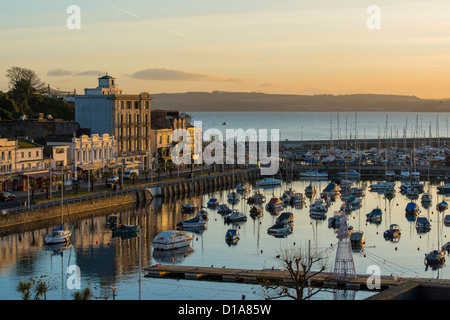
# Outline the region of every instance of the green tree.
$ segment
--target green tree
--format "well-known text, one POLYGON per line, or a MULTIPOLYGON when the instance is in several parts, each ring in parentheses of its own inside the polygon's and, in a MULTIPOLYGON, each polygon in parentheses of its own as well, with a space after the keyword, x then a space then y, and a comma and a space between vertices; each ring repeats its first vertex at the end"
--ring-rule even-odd
POLYGON ((35 300, 39 300, 41 298, 39 297, 44 297, 44 300, 46 300, 46 294, 49 289, 49 288, 46 282, 41 280, 39 280, 35 286, 35 300))
POLYGON ((17 106, 14 100, 10 99, 7 93, 4 93, 0 91, 0 119, 3 120, 11 120, 19 117, 19 111, 17 106))
POLYGON ((32 282, 30 281, 20 281, 15 290, 22 294, 23 301, 24 300, 30 300, 31 294, 32 282))
POLYGON ((83 291, 78 291, 74 292, 72 296, 73 296, 74 300, 91 300, 92 296, 93 298, 93 293, 91 289, 88 287, 82 290, 83 291))
POLYGON ((81 188, 80 183, 79 181, 73 181, 72 185, 72 189, 77 193, 79 192, 81 188))
POLYGON ((51 186, 50 179, 47 179, 43 181, 43 186, 46 191, 46 196, 47 200, 49 198, 49 194, 50 186, 51 186))
POLYGON ((91 185, 91 191, 94 191, 94 184, 98 179, 96 174, 94 173, 89 172, 88 174, 89 176, 88 180, 89 178, 91 185))
POLYGON ((34 180, 30 180, 29 185, 29 186, 31 189, 31 201, 32 203, 34 199, 34 195, 36 188, 37 190, 38 185, 37 181, 33 179, 34 180))
POLYGON ((30 99, 41 89, 43 88, 44 84, 40 79, 36 72, 30 69, 14 66, 6 71, 6 76, 8 79, 9 88, 10 88, 9 94, 12 99, 18 104, 19 108, 19 112, 29 114, 31 110, 29 106, 30 99))
POLYGON ((130 179, 131 179, 133 184, 134 184, 138 177, 138 175, 134 172, 133 171, 130 175, 130 179))

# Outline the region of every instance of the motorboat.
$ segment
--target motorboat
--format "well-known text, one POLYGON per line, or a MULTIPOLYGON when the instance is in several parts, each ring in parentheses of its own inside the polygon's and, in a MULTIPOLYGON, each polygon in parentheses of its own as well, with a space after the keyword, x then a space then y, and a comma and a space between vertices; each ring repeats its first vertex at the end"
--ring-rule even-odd
POLYGON ((119 218, 117 214, 112 214, 114 215, 109 216, 107 220, 106 225, 107 227, 112 229, 116 228, 119 222, 119 218))
POLYGON ((253 216, 257 216, 262 214, 263 212, 263 207, 261 205, 255 204, 250 208, 250 215, 253 216))
POLYGON ((416 224, 416 230, 419 232, 426 232, 431 230, 431 225, 429 221, 426 217, 417 217, 416 224))
POLYGON ((293 224, 294 220, 294 214, 291 212, 283 212, 277 217, 276 222, 276 223, 291 224, 293 224))
POLYGON ((247 202, 249 204, 260 204, 266 201, 266 197, 261 193, 257 192, 252 196, 248 197, 247 202))
POLYGON ((371 213, 366 214, 367 221, 373 222, 378 223, 376 222, 381 222, 382 218, 382 210, 378 208, 374 209, 370 212, 371 213))
POLYGON ((159 233, 152 241, 152 246, 157 250, 168 250, 182 248, 188 246, 195 237, 191 234, 184 232, 186 231, 174 230, 170 230, 172 231, 167 231, 159 233))
POLYGON ((376 184, 372 184, 370 187, 370 190, 373 191, 378 192, 376 191, 383 192, 387 189, 387 188, 396 186, 395 185, 395 182, 389 182, 385 181, 387 182, 380 182, 376 184))
POLYGON ((335 196, 340 194, 341 189, 337 184, 333 183, 330 183, 324 188, 323 193, 331 196, 335 196))
POLYGON ((316 191, 315 187, 311 185, 310 185, 305 188, 305 195, 310 197, 314 196, 314 195, 316 191))
POLYGON ((385 231, 384 234, 383 233, 385 239, 391 239, 398 238, 401 236, 401 232, 400 227, 396 224, 391 224, 388 230, 385 231))
POLYGON ((417 215, 419 212, 419 207, 416 203, 412 202, 408 203, 405 209, 406 214, 411 215, 417 215))
POLYGON ((387 179, 394 179, 396 175, 395 176, 395 171, 386 171, 385 176, 387 179))
POLYGON ((352 187, 349 191, 350 195, 356 196, 357 197, 361 197, 365 195, 364 190, 363 188, 352 187))
POLYGON ((206 223, 206 221, 202 218, 198 216, 191 219, 183 221, 180 221, 177 225, 177 227, 182 229, 185 228, 195 228, 204 227, 206 223))
POLYGON ((324 172, 322 172, 319 170, 309 170, 311 171, 301 172, 300 173, 300 177, 311 178, 316 178, 321 179, 319 178, 325 179, 323 178, 328 178, 328 173, 324 172))
POLYGON ((410 172, 408 168, 403 168, 400 173, 400 178, 403 179, 409 179, 410 177, 410 172))
POLYGON ((57 244, 69 242, 72 232, 71 230, 64 229, 64 227, 62 223, 59 227, 52 229, 50 233, 45 236, 44 240, 46 244, 57 244))
POLYGON ((250 190, 251 189, 251 185, 248 183, 245 182, 241 183, 236 186, 236 190, 241 192, 245 192, 250 190))
POLYGON ((360 173, 353 169, 351 169, 344 172, 338 172, 337 175, 341 177, 345 177, 349 179, 359 179, 360 175, 360 173))
POLYGON ((204 220, 208 220, 208 212, 205 210, 203 209, 199 211, 196 213, 196 217, 197 216, 203 219, 204 220))
POLYGON ((114 235, 112 236, 123 236, 132 235, 138 232, 139 230, 139 225, 131 225, 121 224, 121 225, 114 229, 112 234, 114 235))
POLYGON ((325 219, 327 214, 328 208, 328 207, 324 199, 318 198, 310 207, 310 217, 313 218, 321 219, 325 219))
POLYGON ((450 193, 450 184, 446 184, 442 186, 438 186, 437 189, 440 193, 442 193, 446 194, 450 193))
POLYGON ((444 225, 449 226, 450 226, 450 215, 446 215, 443 220, 444 225))
POLYGON ((217 207, 217 212, 220 214, 228 214, 232 212, 232 208, 231 210, 226 204, 222 204, 217 207))
POLYGON ((352 248, 355 247, 362 247, 365 243, 365 237, 364 232, 356 231, 358 232, 352 232, 350 235, 350 241, 352 248))
POLYGON ((432 195, 428 192, 426 193, 424 193, 421 198, 421 201, 424 203, 430 203, 432 200, 432 195))
POLYGON ((413 187, 408 187, 406 190, 406 195, 408 198, 412 198, 414 199, 419 197, 419 190, 417 188, 413 187))
POLYGON ((352 206, 352 210, 354 210, 358 209, 362 207, 362 198, 358 197, 354 197, 356 198, 352 201, 347 203, 352 206))
POLYGON ((285 235, 292 233, 293 229, 293 226, 288 224, 281 223, 277 223, 271 227, 267 229, 267 233, 269 234, 278 236, 285 235))
POLYGON ((334 229, 340 228, 341 221, 345 218, 342 214, 343 213, 338 212, 337 214, 336 212, 334 216, 329 218, 328 221, 328 227, 331 228, 336 228, 334 229))
POLYGON ((234 204, 240 201, 240 196, 239 194, 235 192, 230 192, 232 193, 228 194, 227 198, 229 202, 234 204))
POLYGON ((280 198, 273 197, 266 205, 266 210, 269 211, 277 211, 283 209, 284 205, 283 200, 282 202, 280 198))
POLYGON ((305 200, 304 195, 302 193, 298 193, 296 192, 291 198, 291 205, 295 206, 299 205, 304 204, 305 200))
POLYGON ((442 250, 434 250, 430 252, 425 254, 425 264, 428 265, 444 265, 446 261, 445 258, 445 252, 442 250))
POLYGON ((228 229, 225 235, 225 238, 226 242, 230 244, 234 244, 238 242, 240 238, 239 231, 235 229, 228 229))
POLYGON ((225 222, 238 222, 245 221, 247 220, 247 216, 242 212, 236 209, 234 209, 231 214, 227 215, 225 218, 225 222))
POLYGON ((438 211, 442 211, 441 212, 446 210, 447 208, 448 210, 448 203, 445 201, 441 201, 443 202, 438 203, 436 207, 438 211))
POLYGON ((182 205, 182 212, 189 213, 194 211, 198 208, 198 204, 194 203, 187 203, 182 205))
POLYGON ((208 200, 207 205, 208 207, 213 208, 217 207, 219 204, 218 199, 214 198, 212 198, 208 200))
POLYGON ((263 179, 258 181, 259 186, 272 186, 281 185, 282 181, 283 180, 271 178, 265 178, 263 179))
POLYGON ((408 182, 403 182, 400 187, 400 191, 404 193, 405 193, 410 189, 412 188, 417 189, 418 193, 422 193, 424 188, 424 185, 418 182, 406 181, 408 182))

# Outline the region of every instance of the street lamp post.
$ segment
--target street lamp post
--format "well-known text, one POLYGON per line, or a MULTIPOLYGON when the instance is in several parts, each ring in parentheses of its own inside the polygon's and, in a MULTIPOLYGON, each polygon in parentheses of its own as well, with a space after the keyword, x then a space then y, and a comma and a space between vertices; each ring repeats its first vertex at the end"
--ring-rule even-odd
POLYGON ((111 288, 113 295, 113 300, 115 300, 116 293, 117 289, 117 287, 118 286, 115 285, 111 286, 111 288))

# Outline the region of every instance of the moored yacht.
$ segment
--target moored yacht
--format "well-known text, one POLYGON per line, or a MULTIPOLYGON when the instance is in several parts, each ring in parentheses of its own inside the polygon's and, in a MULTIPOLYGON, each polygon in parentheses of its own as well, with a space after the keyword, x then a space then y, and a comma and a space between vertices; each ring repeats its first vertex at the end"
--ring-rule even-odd
POLYGON ((182 248, 188 246, 192 240, 193 240, 194 236, 183 231, 171 230, 172 231, 167 231, 159 233, 152 241, 152 246, 157 250, 168 250, 182 248))

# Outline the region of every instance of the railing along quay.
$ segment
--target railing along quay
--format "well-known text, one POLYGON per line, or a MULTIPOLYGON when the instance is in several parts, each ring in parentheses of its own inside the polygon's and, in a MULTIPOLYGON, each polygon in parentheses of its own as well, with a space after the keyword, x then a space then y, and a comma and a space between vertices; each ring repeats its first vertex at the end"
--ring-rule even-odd
MULTIPOLYGON (((93 192, 89 194, 78 195, 72 195, 68 196, 63 199, 63 205, 109 197, 116 196, 139 191, 144 190, 147 188, 154 188, 171 186, 182 183, 198 182, 208 178, 214 178, 231 176, 238 173, 244 173, 259 170, 256 168, 249 168, 245 169, 236 169, 236 170, 194 177, 165 181, 156 181, 143 184, 136 186, 125 187, 125 188, 107 191, 93 192)), ((1 214, 10 214, 54 207, 61 205, 61 199, 56 200, 42 201, 42 202, 0 210, 1 214)))

